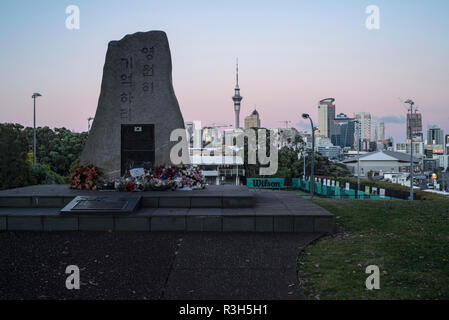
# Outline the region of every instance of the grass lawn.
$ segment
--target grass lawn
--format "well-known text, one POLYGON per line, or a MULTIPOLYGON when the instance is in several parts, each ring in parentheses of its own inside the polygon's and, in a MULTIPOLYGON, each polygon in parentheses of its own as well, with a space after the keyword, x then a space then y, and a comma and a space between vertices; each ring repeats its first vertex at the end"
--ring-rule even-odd
POLYGON ((327 237, 306 248, 298 262, 298 267, 303 294, 310 299, 449 299, 449 201, 441 200, 412 201, 346 200, 322 199, 313 199, 315 203, 334 213, 340 232, 332 237, 327 237), (368 265, 377 265, 380 269, 380 290, 366 290, 365 281, 369 274, 364 273, 368 265))

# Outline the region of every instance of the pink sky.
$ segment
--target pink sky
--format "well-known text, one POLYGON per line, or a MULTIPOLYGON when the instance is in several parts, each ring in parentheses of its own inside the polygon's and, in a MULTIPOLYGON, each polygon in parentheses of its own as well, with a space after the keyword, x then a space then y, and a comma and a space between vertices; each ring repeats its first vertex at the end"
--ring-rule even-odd
MULTIPOLYGON (((105 7, 98 3, 79 1, 82 18, 80 31, 68 31, 64 25, 66 3, 52 1, 29 12, 25 1, 16 1, 6 6, 2 12, 4 19, 0 23, 4 47, 0 55, 0 62, 3 72, 0 89, 2 100, 0 122, 16 122, 32 126, 32 93, 38 91, 44 96, 38 100, 37 120, 39 126, 66 127, 78 131, 87 130, 87 117, 95 115, 101 82, 103 65, 108 42, 137 31, 162 30, 167 32, 172 50, 174 87, 185 121, 201 120, 204 125, 216 124, 233 124, 234 115, 232 98, 235 81, 235 58, 239 57, 242 101, 241 120, 257 106, 264 127, 281 127, 281 121, 289 120, 300 129, 306 124, 300 117, 301 113, 308 112, 317 120, 317 102, 323 98, 334 97, 338 113, 371 112, 373 118, 404 119, 406 110, 398 98, 413 98, 423 114, 424 129, 430 124, 439 125, 449 134, 449 112, 446 94, 449 82, 449 46, 448 42, 449 26, 444 13, 449 5, 438 2, 418 3, 379 1, 381 12, 381 29, 369 31, 364 26, 366 4, 355 1, 344 7, 329 1, 307 2, 285 1, 281 7, 269 2, 257 2, 220 4, 196 3, 186 8, 182 1, 153 7, 144 1, 137 1, 130 6, 114 1, 105 7)), ((386 135, 401 141, 405 139, 405 124, 386 122, 386 135)))

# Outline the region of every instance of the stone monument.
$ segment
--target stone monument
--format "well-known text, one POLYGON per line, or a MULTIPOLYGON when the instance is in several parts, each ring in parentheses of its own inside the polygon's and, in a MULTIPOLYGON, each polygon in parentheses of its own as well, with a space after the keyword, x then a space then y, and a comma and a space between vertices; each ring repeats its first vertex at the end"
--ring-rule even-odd
POLYGON ((184 121, 174 91, 172 83, 172 67, 170 49, 166 34, 162 31, 150 31, 126 35, 121 41, 110 41, 108 48, 103 73, 101 89, 97 110, 87 142, 81 156, 80 165, 92 164, 99 167, 105 176, 118 177, 131 168, 149 166, 170 165, 170 149, 176 142, 170 142, 170 134, 175 129, 184 128, 184 121))

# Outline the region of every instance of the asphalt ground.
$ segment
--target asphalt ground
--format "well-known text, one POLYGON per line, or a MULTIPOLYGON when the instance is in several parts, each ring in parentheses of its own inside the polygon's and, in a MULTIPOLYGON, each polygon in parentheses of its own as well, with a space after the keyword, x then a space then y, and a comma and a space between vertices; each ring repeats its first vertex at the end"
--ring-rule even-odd
POLYGON ((173 299, 192 300, 251 300, 302 299, 296 269, 298 255, 304 246, 318 238, 320 234, 260 233, 221 233, 118 232, 4 232, 0 234, 0 299, 89 299, 118 299, 169 300, 173 299), (66 268, 70 265, 76 265, 80 271, 80 290, 66 289, 66 268))

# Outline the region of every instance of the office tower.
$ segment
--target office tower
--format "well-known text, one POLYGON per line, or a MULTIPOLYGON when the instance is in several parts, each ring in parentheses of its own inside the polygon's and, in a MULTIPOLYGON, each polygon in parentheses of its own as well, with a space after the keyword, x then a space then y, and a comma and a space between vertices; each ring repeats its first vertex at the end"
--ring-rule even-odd
POLYGON ((360 112, 355 114, 355 119, 359 122, 358 129, 359 135, 361 140, 363 141, 367 141, 367 142, 371 141, 371 117, 370 113, 366 112, 360 112))
POLYGON ((345 113, 339 113, 334 120, 334 134, 332 134, 331 141, 333 145, 338 146, 342 148, 347 147, 354 147, 355 139, 355 125, 354 118, 349 118, 345 113))
POLYGON ((239 72, 238 65, 238 61, 237 59, 236 70, 236 80, 235 93, 233 97, 232 98, 234 102, 235 120, 235 129, 238 129, 240 126, 239 120, 240 108, 241 102, 243 98, 240 94, 240 90, 238 81, 239 79, 238 70, 239 72))
POLYGON ((412 114, 408 113, 407 116, 407 121, 406 134, 407 140, 412 140, 411 133, 413 137, 413 140, 418 141, 423 141, 424 137, 423 136, 422 115, 422 114, 416 111, 412 114), (412 133, 410 130, 410 125, 412 125, 412 133))
POLYGON ((260 121, 259 114, 256 109, 250 114, 250 115, 245 118, 245 129, 252 128, 252 127, 259 128, 260 128, 260 121))
POLYGON ((325 136, 331 138, 334 128, 335 111, 334 98, 328 98, 320 101, 318 105, 318 123, 319 127, 320 135, 325 136))
POLYGON ((194 127, 194 123, 190 121, 188 121, 184 123, 187 134, 187 139, 189 139, 189 147, 193 147, 193 141, 194 127))
POLYGON ((439 126, 433 125, 431 126, 429 126, 427 134, 427 144, 430 145, 443 145, 444 143, 444 135, 443 131, 439 126))
POLYGON ((385 140, 385 123, 383 122, 377 123, 374 129, 374 141, 376 142, 385 140))
POLYGON ((449 135, 446 135, 445 138, 445 142, 444 151, 446 155, 449 155, 449 135))

